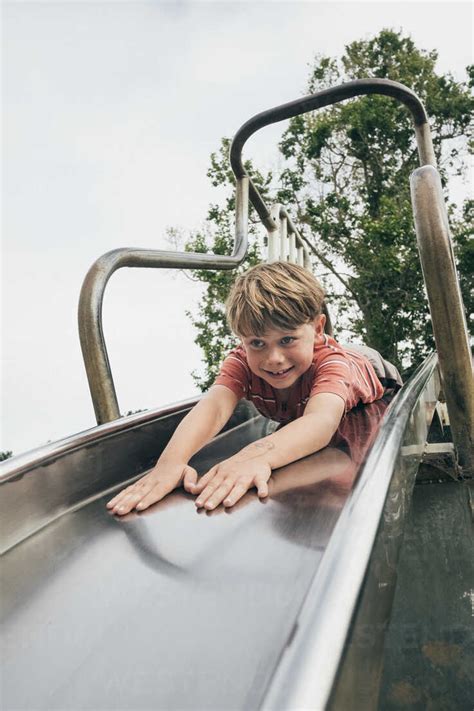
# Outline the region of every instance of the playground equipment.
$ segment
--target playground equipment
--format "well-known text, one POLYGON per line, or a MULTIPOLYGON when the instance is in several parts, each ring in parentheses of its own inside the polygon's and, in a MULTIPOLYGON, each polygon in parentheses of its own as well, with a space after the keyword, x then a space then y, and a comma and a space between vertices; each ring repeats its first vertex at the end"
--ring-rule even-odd
MULTIPOLYGON (((447 223, 425 110, 412 90, 389 80, 361 80, 338 86, 261 113, 243 125, 232 142, 231 162, 236 178, 236 237, 232 256, 221 256, 119 248, 101 257, 88 272, 81 293, 79 315, 81 342, 98 426, 5 463, 0 470, 4 564, 4 707, 28 709, 203 709, 377 708, 387 627, 392 608, 401 546, 415 480, 442 390, 446 399, 454 442, 453 476, 472 472, 473 394, 470 352, 447 223), (142 475, 154 464, 176 427, 195 400, 121 418, 102 330, 101 308, 105 287, 112 273, 122 267, 234 269, 244 258, 247 247, 248 202, 252 202, 269 235, 269 259, 287 258, 309 265, 309 248, 283 205, 267 207, 244 169, 241 156, 245 141, 260 127, 349 98, 370 93, 385 94, 403 102, 413 115, 421 166, 412 177, 412 192, 420 253, 428 293, 437 348, 390 403, 376 403, 353 413, 334 445, 273 474, 269 501, 263 506, 251 492, 231 511, 197 515, 189 495, 178 490, 146 512, 116 519, 104 507, 111 494, 142 475), (370 643, 361 649, 356 642, 366 625, 372 630, 370 643)), ((192 463, 200 473, 275 427, 242 401, 221 433, 195 456, 192 463)))

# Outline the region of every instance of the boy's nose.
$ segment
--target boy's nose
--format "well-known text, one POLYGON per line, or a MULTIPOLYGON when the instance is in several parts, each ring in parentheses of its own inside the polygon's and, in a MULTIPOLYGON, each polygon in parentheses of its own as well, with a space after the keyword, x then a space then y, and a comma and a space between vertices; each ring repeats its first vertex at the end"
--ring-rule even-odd
POLYGON ((274 349, 268 354, 267 361, 268 366, 275 366, 283 364, 285 360, 284 354, 278 349, 274 349))

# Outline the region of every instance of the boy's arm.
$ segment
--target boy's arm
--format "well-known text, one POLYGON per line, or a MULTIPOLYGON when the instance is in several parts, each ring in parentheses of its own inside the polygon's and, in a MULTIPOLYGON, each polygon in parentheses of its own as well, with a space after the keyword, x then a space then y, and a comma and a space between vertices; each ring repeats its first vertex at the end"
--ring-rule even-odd
POLYGON ((197 506, 204 506, 208 509, 214 508, 223 501, 225 506, 232 506, 252 486, 257 486, 259 496, 266 496, 268 492, 267 482, 273 470, 295 461, 323 448, 328 444, 338 427, 345 410, 345 402, 340 396, 332 393, 320 393, 309 399, 303 416, 288 424, 280 430, 250 444, 231 457, 210 470, 192 490, 196 493, 201 492, 196 502, 197 506))
POLYGON ((310 398, 308 402, 303 416, 289 423, 283 428, 265 438, 251 444, 245 449, 249 449, 256 444, 262 452, 262 456, 267 460, 272 469, 276 469, 319 450, 328 445, 337 429, 345 411, 345 402, 340 396, 332 393, 320 393, 310 398), (263 448, 266 447, 266 454, 263 448))
POLYGON ((187 463, 189 459, 219 432, 231 416, 239 400, 238 396, 226 386, 220 385, 213 385, 210 389, 183 419, 176 429, 170 441, 161 455, 159 461, 178 461, 187 463))
POLYGON ((107 508, 120 515, 128 514, 134 507, 142 510, 158 501, 175 488, 185 479, 185 488, 192 492, 197 476, 196 471, 187 465, 190 458, 216 434, 220 431, 231 415, 239 400, 238 396, 228 388, 222 385, 214 385, 181 421, 153 469, 135 483, 120 492, 107 503, 107 508))

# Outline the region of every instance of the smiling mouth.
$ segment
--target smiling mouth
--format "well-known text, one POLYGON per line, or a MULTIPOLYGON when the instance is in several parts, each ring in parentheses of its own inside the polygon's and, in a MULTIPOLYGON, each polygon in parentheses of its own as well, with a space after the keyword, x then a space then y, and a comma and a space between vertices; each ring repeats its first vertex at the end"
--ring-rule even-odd
POLYGON ((276 372, 265 370, 265 372, 274 377, 283 377, 292 370, 294 366, 290 366, 292 367, 282 370, 276 372))

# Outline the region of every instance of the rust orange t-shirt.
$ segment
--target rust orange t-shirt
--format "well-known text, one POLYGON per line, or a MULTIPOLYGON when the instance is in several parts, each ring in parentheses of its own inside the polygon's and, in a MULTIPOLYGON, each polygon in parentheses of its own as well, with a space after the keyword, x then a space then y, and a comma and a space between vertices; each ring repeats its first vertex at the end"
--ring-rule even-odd
POLYGON ((231 351, 225 359, 214 383, 226 386, 239 397, 252 401, 259 412, 266 417, 281 423, 286 423, 302 416, 309 398, 319 393, 333 393, 338 395, 344 400, 346 412, 360 403, 370 403, 382 397, 384 393, 384 387, 378 378, 372 365, 366 357, 359 353, 346 350, 333 339, 325 334, 314 345, 313 363, 291 388, 285 403, 277 395, 277 390, 250 370, 244 348, 239 346, 231 351))

